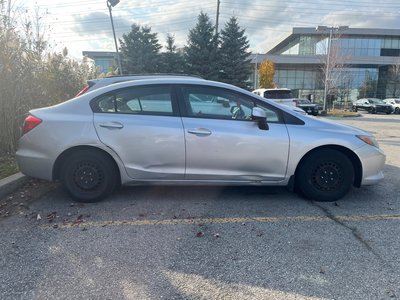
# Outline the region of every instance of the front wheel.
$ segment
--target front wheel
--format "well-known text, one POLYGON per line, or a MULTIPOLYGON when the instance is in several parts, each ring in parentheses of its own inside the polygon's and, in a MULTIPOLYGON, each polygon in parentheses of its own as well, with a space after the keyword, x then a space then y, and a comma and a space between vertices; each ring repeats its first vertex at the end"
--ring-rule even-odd
POLYGON ((335 201, 346 195, 349 191, 354 181, 354 169, 352 164, 348 157, 339 151, 331 149, 321 149, 310 154, 302 161, 296 176, 296 184, 300 190, 307 198, 318 201, 335 201))
POLYGON ((395 108, 395 113, 398 114, 400 114, 400 108, 398 107, 395 108))
POLYGON ((74 152, 67 157, 64 162, 61 171, 61 181, 68 192, 77 200, 81 202, 97 202, 104 198, 113 192, 118 183, 119 176, 114 163, 110 157, 98 151, 86 150, 83 150, 74 152))

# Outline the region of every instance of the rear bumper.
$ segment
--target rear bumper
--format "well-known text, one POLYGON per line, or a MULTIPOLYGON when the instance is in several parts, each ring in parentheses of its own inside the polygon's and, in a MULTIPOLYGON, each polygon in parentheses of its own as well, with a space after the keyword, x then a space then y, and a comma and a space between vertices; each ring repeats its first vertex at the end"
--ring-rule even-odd
POLYGON ((16 157, 19 168, 22 173, 28 176, 36 178, 43 179, 51 181, 52 179, 52 170, 54 161, 45 156, 41 153, 36 153, 32 151, 27 151, 17 150, 16 157))

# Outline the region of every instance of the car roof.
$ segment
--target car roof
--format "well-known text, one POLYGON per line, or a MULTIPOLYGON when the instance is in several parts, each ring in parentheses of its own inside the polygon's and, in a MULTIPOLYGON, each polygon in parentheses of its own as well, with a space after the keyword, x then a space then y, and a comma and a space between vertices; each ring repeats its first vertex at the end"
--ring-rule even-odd
POLYGON ((121 82, 135 80, 147 79, 170 78, 193 78, 202 79, 201 77, 192 75, 180 74, 132 74, 128 75, 118 75, 110 76, 102 78, 98 78, 89 80, 87 82, 90 88, 89 91, 105 86, 116 83, 121 82))
POLYGON ((115 89, 128 87, 133 86, 153 85, 162 84, 190 84, 212 86, 226 88, 231 90, 235 90, 244 93, 248 93, 253 96, 255 95, 248 92, 235 86, 220 82, 212 81, 207 80, 195 77, 183 76, 177 76, 179 77, 171 76, 164 76, 162 77, 154 77, 136 78, 131 80, 127 80, 116 82, 113 84, 108 84, 104 86, 98 88, 90 92, 91 95, 95 96, 95 94, 101 94, 115 89))
POLYGON ((257 89, 252 92, 257 91, 263 92, 268 91, 291 91, 290 89, 286 88, 260 88, 262 89, 257 89))

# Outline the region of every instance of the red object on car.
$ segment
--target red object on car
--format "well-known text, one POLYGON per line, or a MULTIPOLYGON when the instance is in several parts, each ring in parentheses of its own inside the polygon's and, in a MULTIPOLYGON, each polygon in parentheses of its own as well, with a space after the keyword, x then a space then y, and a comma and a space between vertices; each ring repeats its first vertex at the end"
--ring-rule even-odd
POLYGON ((88 84, 87 86, 86 86, 80 91, 79 92, 75 97, 77 97, 85 93, 90 87, 88 84))
POLYGON ((25 134, 30 131, 37 126, 42 122, 42 120, 34 116, 30 115, 24 120, 23 126, 22 133, 25 134))

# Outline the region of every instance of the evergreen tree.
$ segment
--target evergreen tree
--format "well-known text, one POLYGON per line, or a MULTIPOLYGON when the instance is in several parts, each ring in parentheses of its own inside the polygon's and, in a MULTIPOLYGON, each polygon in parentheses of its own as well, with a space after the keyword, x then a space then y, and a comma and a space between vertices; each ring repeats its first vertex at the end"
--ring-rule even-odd
POLYGON ((166 52, 162 53, 162 66, 160 71, 164 73, 183 73, 184 71, 184 59, 182 55, 176 51, 175 40, 174 36, 169 34, 167 36, 166 52))
POLYGON ((221 43, 219 56, 220 58, 220 80, 227 83, 243 88, 247 87, 247 82, 249 78, 251 71, 250 58, 249 60, 250 53, 247 51, 249 47, 249 43, 245 34, 245 30, 241 29, 235 17, 231 17, 229 21, 221 32, 220 35, 220 41, 221 43))
POLYGON ((219 76, 219 71, 217 54, 218 50, 218 44, 217 39, 214 34, 214 28, 207 14, 201 12, 198 17, 198 21, 195 27, 189 31, 188 45, 185 48, 186 69, 186 73, 200 76, 206 79, 217 80, 219 76))
POLYGON ((122 66, 124 73, 152 73, 159 72, 161 65, 161 56, 159 52, 161 46, 158 41, 157 33, 151 33, 151 28, 146 26, 142 27, 136 24, 132 24, 131 30, 128 34, 124 34, 120 40, 123 65, 122 66))

